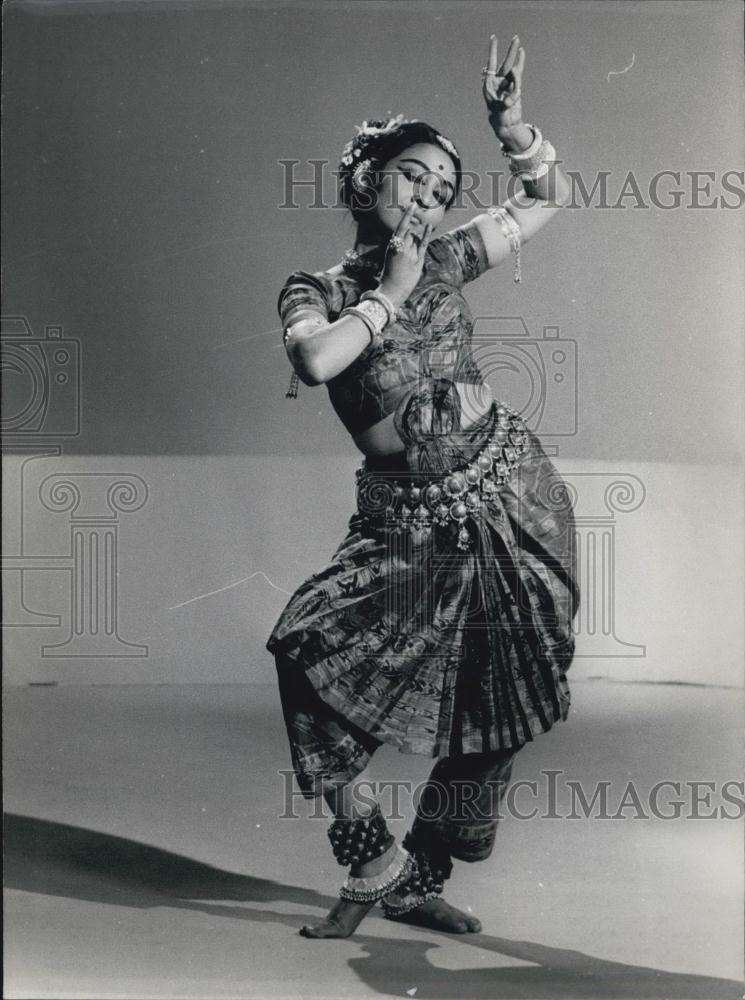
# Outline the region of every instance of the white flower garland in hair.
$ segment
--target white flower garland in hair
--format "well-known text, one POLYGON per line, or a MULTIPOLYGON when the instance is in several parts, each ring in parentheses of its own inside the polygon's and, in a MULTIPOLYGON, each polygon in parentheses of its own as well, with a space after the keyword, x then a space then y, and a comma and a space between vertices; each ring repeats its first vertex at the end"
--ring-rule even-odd
POLYGON ((436 137, 438 141, 443 147, 444 149, 452 155, 459 158, 459 155, 455 146, 450 140, 436 132, 436 137))
MULTIPOLYGON (((356 134, 342 149, 341 165, 348 168, 354 164, 355 160, 360 158, 366 146, 374 139, 388 132, 392 131, 402 124, 417 123, 419 119, 407 119, 401 113, 390 118, 381 125, 371 125, 368 120, 364 120, 360 126, 355 126, 356 134)), ((357 188, 362 173, 371 167, 371 159, 366 159, 358 162, 352 173, 352 182, 357 188)), ((459 154, 454 144, 442 134, 434 133, 438 142, 449 154, 459 159, 459 154)))
POLYGON ((373 137, 392 130, 402 124, 409 121, 401 114, 391 118, 381 126, 373 126, 368 124, 368 120, 364 120, 361 127, 357 131, 358 136, 363 135, 373 137))
POLYGON ((401 124, 405 123, 409 120, 404 118, 403 113, 389 119, 381 126, 370 125, 367 119, 363 121, 361 126, 355 126, 356 136, 346 144, 342 152, 341 163, 346 166, 351 166, 353 158, 361 156, 361 149, 374 138, 385 133, 393 130, 401 124))

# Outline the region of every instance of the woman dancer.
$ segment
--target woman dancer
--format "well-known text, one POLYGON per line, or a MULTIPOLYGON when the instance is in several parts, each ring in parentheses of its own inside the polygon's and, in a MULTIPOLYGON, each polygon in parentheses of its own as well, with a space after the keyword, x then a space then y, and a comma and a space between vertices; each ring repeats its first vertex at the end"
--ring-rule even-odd
POLYGON ((281 700, 296 778, 305 798, 323 796, 336 816, 328 831, 333 854, 349 871, 336 903, 324 921, 301 929, 308 938, 347 937, 378 900, 387 918, 457 933, 481 930, 478 919, 451 906, 440 895, 455 859, 473 862, 491 855, 500 803, 518 749, 567 715, 571 698, 565 674, 575 652, 572 622, 580 600, 574 570, 574 519, 564 486, 536 436, 509 405, 494 400, 472 353, 473 321, 461 288, 514 253, 516 280, 520 280, 520 248, 558 211, 569 195, 569 183, 555 161, 555 150, 536 127, 523 123, 520 96, 525 53, 516 35, 499 67, 494 35, 482 76, 488 120, 528 199, 511 199, 438 238, 432 236, 460 191, 462 165, 455 144, 425 122, 397 118, 364 123, 342 153, 340 195, 358 225, 355 245, 335 267, 313 273, 294 271, 280 292, 279 309, 293 374, 287 396, 296 396, 298 385, 326 385, 332 405, 365 458, 357 474, 357 508, 329 565, 297 588, 266 642, 276 661, 281 700), (438 759, 417 806, 415 821, 400 846, 389 832, 379 802, 361 793, 362 774, 374 751, 383 743, 438 759))

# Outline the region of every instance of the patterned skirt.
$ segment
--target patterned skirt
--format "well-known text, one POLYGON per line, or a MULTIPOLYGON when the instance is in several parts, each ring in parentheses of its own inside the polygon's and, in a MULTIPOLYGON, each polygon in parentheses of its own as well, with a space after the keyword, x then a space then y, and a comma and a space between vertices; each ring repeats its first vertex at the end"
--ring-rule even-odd
MULTIPOLYGON (((566 674, 574 653, 573 619, 580 603, 575 568, 575 528, 570 493, 533 432, 524 427, 519 458, 489 491, 481 490, 475 506, 457 508, 458 519, 413 528, 407 519, 372 516, 362 503, 350 518, 347 533, 326 567, 303 582, 283 610, 265 645, 276 660, 280 695, 297 781, 306 798, 321 794, 322 786, 342 786, 363 770, 376 748, 385 742, 403 752, 440 757, 518 748, 569 715, 570 695, 566 674)), ((425 491, 445 474, 472 469, 499 426, 501 406, 495 403, 480 421, 450 437, 437 435, 435 451, 411 440, 403 453, 380 460, 365 458, 362 470, 367 487, 379 476, 381 487, 407 496, 414 487, 425 491)))

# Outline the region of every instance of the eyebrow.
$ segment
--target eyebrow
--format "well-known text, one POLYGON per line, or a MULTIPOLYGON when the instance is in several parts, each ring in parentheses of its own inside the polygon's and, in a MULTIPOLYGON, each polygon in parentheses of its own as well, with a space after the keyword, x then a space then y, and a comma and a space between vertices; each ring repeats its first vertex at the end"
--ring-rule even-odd
MULTIPOLYGON (((407 159, 400 160, 399 164, 408 162, 415 163, 423 167, 427 171, 433 173, 437 173, 434 171, 424 162, 414 158, 405 158, 407 159)), ((446 184, 451 190, 454 193, 455 190, 453 185, 448 181, 444 178, 442 178, 444 184, 446 184)))

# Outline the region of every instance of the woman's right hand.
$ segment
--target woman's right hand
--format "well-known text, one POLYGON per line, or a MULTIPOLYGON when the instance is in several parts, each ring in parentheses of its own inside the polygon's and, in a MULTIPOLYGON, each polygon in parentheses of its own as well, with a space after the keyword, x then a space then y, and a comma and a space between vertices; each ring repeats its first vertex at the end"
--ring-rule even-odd
POLYGON ((380 286, 381 290, 398 306, 402 305, 408 298, 416 286, 423 270, 427 247, 433 231, 432 224, 426 224, 420 239, 411 231, 411 220, 418 204, 413 198, 393 235, 399 237, 403 243, 402 249, 395 251, 389 246, 386 254, 380 286))

